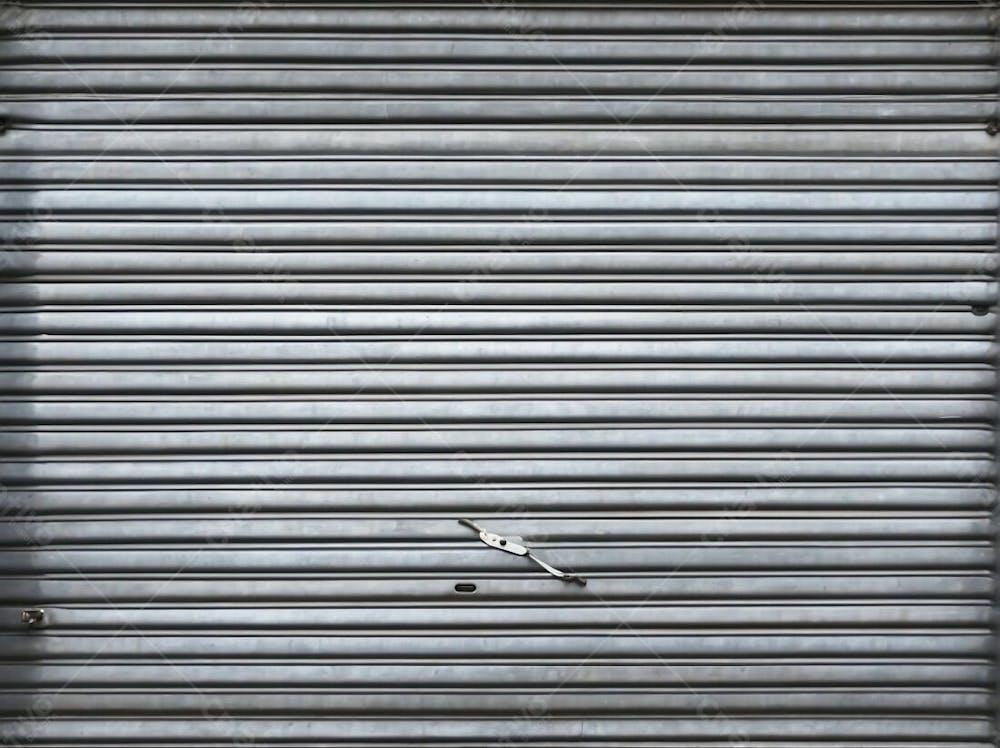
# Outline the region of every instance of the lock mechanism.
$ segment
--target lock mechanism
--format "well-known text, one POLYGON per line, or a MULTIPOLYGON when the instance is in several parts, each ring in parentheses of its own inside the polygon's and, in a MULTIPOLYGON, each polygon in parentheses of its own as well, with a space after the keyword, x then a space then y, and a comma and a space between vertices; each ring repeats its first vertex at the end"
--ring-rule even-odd
POLYGON ((34 627, 41 626, 45 621, 45 613, 44 609, 36 608, 26 608, 21 611, 20 619, 23 624, 34 627))
POLYGON ((564 572, 551 566, 533 554, 532 550, 519 542, 521 538, 509 538, 486 530, 470 519, 460 519, 458 522, 478 532, 480 540, 489 547, 519 556, 526 557, 538 565, 553 576, 564 581, 576 583, 582 586, 586 586, 586 580, 582 577, 575 574, 564 572))

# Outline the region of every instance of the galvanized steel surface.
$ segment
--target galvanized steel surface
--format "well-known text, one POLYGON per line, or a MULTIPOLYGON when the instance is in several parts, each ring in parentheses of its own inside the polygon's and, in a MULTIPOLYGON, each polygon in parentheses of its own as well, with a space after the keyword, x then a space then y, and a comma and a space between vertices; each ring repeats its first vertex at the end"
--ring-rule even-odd
POLYGON ((4 520, 0 525, 0 737, 40 747, 106 745, 569 746, 992 746, 996 706, 995 535, 997 216, 997 10, 979 2, 840 3, 214 2, 28 2, 0 7, 1 233, 5 245, 0 288, 0 436, 4 520), (560 582, 526 560, 482 545, 460 517, 522 541, 552 566, 586 575, 587 587, 560 582))

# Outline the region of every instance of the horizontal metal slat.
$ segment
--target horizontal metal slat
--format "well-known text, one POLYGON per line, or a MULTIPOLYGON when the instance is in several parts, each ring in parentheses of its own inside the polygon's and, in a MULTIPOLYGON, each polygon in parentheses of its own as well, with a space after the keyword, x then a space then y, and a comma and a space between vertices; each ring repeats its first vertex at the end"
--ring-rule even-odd
POLYGON ((581 8, 527 3, 512 10, 507 6, 488 7, 477 3, 451 3, 446 9, 427 2, 404 5, 389 3, 342 7, 331 4, 300 3, 289 7, 253 6, 252 12, 240 12, 240 0, 203 4, 180 17, 172 5, 163 3, 127 4, 111 7, 99 2, 49 6, 26 6, 15 15, 16 27, 41 31, 127 32, 178 31, 196 30, 233 36, 259 31, 280 31, 284 33, 335 31, 477 32, 509 33, 523 43, 532 43, 534 31, 548 34, 624 32, 642 34, 669 32, 703 33, 723 28, 729 33, 847 33, 864 38, 876 34, 971 34, 991 36, 989 10, 974 2, 920 4, 908 7, 886 2, 856 6, 792 4, 778 8, 755 8, 753 12, 740 12, 724 1, 701 7, 678 3, 665 4, 629 3, 581 8))
POLYGON ((416 397, 403 401, 392 395, 381 398, 363 397, 300 399, 282 398, 108 399, 77 400, 32 398, 0 401, 0 420, 8 424, 140 424, 251 423, 356 423, 465 423, 484 424, 551 423, 747 422, 900 423, 993 423, 996 409, 992 397, 936 398, 855 397, 799 398, 779 397, 764 399, 718 397, 710 398, 489 398, 435 399, 416 397))
POLYGON ((88 334, 112 339, 117 335, 226 336, 279 334, 287 340, 305 336, 416 335, 427 337, 442 335, 535 335, 614 334, 625 337, 639 333, 661 336, 672 334, 771 334, 780 339, 794 334, 893 335, 925 336, 946 334, 970 336, 989 336, 997 324, 997 315, 979 310, 857 311, 801 310, 761 311, 753 309, 717 311, 669 310, 650 311, 622 310, 611 307, 600 310, 547 307, 530 309, 476 310, 377 309, 355 310, 282 307, 271 309, 221 309, 217 306, 188 304, 178 308, 152 310, 107 308, 64 310, 40 309, 0 312, 0 333, 57 336, 88 334))
POLYGON ((479 304, 702 305, 794 304, 802 312, 802 305, 825 304, 877 305, 883 308, 901 305, 992 305, 998 298, 998 282, 957 277, 914 280, 892 278, 860 280, 850 276, 818 280, 794 277, 765 282, 750 272, 742 282, 704 277, 649 280, 624 277, 617 280, 565 276, 499 278, 474 276, 443 278, 392 276, 382 279, 361 276, 356 279, 276 276, 209 278, 80 278, 76 276, 40 278, 32 284, 9 282, 0 284, 0 304, 13 305, 95 304, 109 306, 115 304, 237 304, 270 305, 292 304, 388 306, 433 305, 438 312, 453 306, 479 304))
MULTIPOLYGON (((645 604, 608 606, 597 601, 557 607, 541 604, 529 606, 486 604, 362 607, 355 605, 339 607, 195 607, 91 608, 46 606, 46 633, 61 637, 65 632, 95 634, 106 630, 118 631, 125 625, 130 636, 146 632, 215 632, 221 637, 237 632, 306 632, 318 629, 333 632, 395 631, 399 632, 546 631, 609 632, 625 637, 666 630, 715 629, 714 633, 780 629, 802 631, 829 628, 895 627, 900 630, 927 628, 960 630, 971 628, 982 630, 989 625, 991 613, 989 603, 933 604, 900 601, 889 604, 847 604, 838 602, 800 604, 672 605, 645 604)), ((0 619, 0 630, 13 633, 23 630, 12 607, 0 619)))
MULTIPOLYGON (((105 96, 148 96, 169 90, 171 99, 180 94, 214 94, 220 100, 251 93, 268 95, 310 93, 320 95, 353 94, 463 95, 467 96, 514 95, 525 98, 540 94, 562 95, 588 93, 594 96, 637 94, 661 98, 676 94, 739 96, 778 94, 842 97, 850 95, 909 96, 922 94, 953 97, 986 94, 995 90, 995 70, 988 66, 894 65, 814 65, 750 66, 738 64, 707 66, 699 57, 680 65, 581 65, 556 59, 534 64, 467 65, 373 64, 348 66, 337 62, 291 65, 284 61, 220 65, 206 60, 193 48, 189 56, 198 60, 196 67, 187 63, 131 62, 122 67, 102 59, 81 61, 68 70, 64 62, 48 65, 6 65, 3 95, 91 94, 105 96)), ((120 39, 120 46, 146 47, 141 40, 120 39)))
MULTIPOLYGON (((989 518, 982 513, 964 516, 937 514, 928 518, 886 515, 757 513, 747 510, 742 517, 711 516, 620 518, 540 518, 523 511, 515 520, 502 515, 479 520, 493 531, 513 537, 522 536, 527 543, 649 544, 674 541, 737 542, 748 540, 784 541, 829 539, 870 541, 876 538, 893 542, 920 539, 984 541, 990 538, 989 518)), ((306 514, 302 516, 257 516, 255 512, 221 517, 180 517, 164 514, 109 519, 94 515, 86 520, 31 517, 20 520, 11 519, 0 529, 0 545, 17 546, 29 545, 34 538, 44 538, 46 544, 80 545, 91 544, 110 545, 196 543, 208 537, 213 542, 242 543, 283 543, 288 537, 300 542, 333 544, 410 543, 455 543, 468 539, 470 534, 453 519, 379 518, 306 514)))
MULTIPOLYGON (((656 719, 598 719, 581 717, 568 719, 476 720, 411 719, 407 720, 320 719, 315 720, 221 719, 199 722, 181 720, 121 719, 96 721, 76 719, 47 720, 40 725, 35 738, 40 746, 65 743, 140 740, 151 734, 164 734, 171 740, 199 741, 191 745, 227 744, 235 735, 252 735, 266 745, 277 745, 290 740, 327 742, 333 745, 357 745, 374 741, 408 742, 416 739, 429 746, 443 746, 459 741, 487 741, 499 731, 527 745, 597 745, 609 740, 636 742, 671 735, 669 745, 692 746, 718 735, 719 725, 713 720, 694 718, 656 719)), ((801 719, 772 717, 768 719, 726 718, 725 729, 755 742, 749 745, 769 745, 759 741, 783 740, 778 746, 808 746, 812 740, 836 741, 841 746, 870 745, 872 740, 920 740, 930 748, 945 744, 926 741, 967 741, 956 745, 987 748, 992 734, 988 719, 901 719, 883 718, 855 719, 843 718, 801 719), (788 737, 804 742, 789 744, 788 737)))
POLYGON ((966 427, 959 429, 925 426, 902 428, 738 428, 619 428, 525 429, 512 426, 502 429, 421 428, 402 430, 344 428, 331 426, 314 431, 248 427, 241 429, 138 429, 16 430, 10 427, 0 428, 0 455, 90 455, 255 454, 280 453, 286 455, 353 453, 548 453, 657 452, 750 452, 846 452, 854 454, 908 452, 991 452, 996 438, 991 429, 966 427))
MULTIPOLYGON (((990 185, 996 182, 1000 169, 994 160, 973 157, 929 158, 883 156, 803 158, 795 155, 721 158, 636 155, 617 159, 601 152, 592 158, 543 156, 532 158, 486 158, 472 154, 451 158, 403 154, 379 158, 319 157, 311 159, 293 155, 254 158, 235 154, 224 160, 212 155, 167 156, 155 161, 140 157, 102 157, 103 169, 90 169, 91 160, 65 156, 58 160, 41 149, 32 157, 0 157, 8 185, 116 185, 144 188, 154 184, 191 185, 232 185, 241 189, 287 185, 291 188, 320 184, 406 185, 459 185, 500 188, 512 185, 672 185, 758 185, 762 186, 809 185, 830 189, 843 185, 990 185)), ((59 132, 60 148, 65 140, 90 135, 85 131, 59 132)))
MULTIPOLYGON (((867 660, 861 659, 854 663, 818 662, 757 662, 748 674, 747 662, 693 664, 684 662, 665 664, 546 663, 542 664, 448 664, 376 663, 354 664, 242 663, 238 669, 231 663, 129 663, 115 664, 93 663, 82 670, 73 681, 77 687, 155 685, 191 688, 226 686, 244 688, 268 686, 293 687, 338 685, 345 687, 394 690, 407 686, 419 688, 461 686, 488 690, 535 684, 538 689, 573 686, 596 690, 623 686, 728 685, 738 681, 749 686, 760 684, 861 685, 936 686, 984 686, 990 682, 990 664, 984 660, 911 662, 867 660)), ((50 687, 64 684, 80 667, 80 663, 34 665, 0 665, 0 675, 5 683, 50 687)))
POLYGON ((878 246, 845 250, 839 247, 771 248, 737 246, 729 249, 699 248, 638 251, 628 248, 531 251, 523 248, 497 248, 477 251, 422 249, 355 250, 335 248, 318 248, 310 252, 257 248, 253 250, 212 247, 185 250, 100 248, 52 249, 36 246, 21 248, 14 246, 4 255, 0 273, 13 275, 148 274, 196 275, 210 272, 223 275, 268 274, 275 276, 321 274, 472 274, 470 281, 523 274, 560 273, 632 275, 690 273, 743 275, 755 271, 778 283, 784 274, 856 273, 910 275, 964 273, 970 275, 991 275, 997 272, 997 259, 991 251, 970 251, 968 247, 938 247, 933 250, 878 246))
POLYGON ((0 190, 0 213, 16 214, 37 211, 51 220, 63 215, 194 215, 209 220, 251 216, 260 221, 275 215, 287 215, 291 221, 313 213, 327 220, 336 215, 457 215, 521 214, 512 220, 542 221, 551 216, 576 215, 683 215, 752 214, 760 221, 766 214, 823 213, 827 215, 888 214, 960 214, 968 216, 995 213, 1000 203, 994 189, 900 190, 831 190, 785 189, 696 190, 666 183, 655 190, 622 190, 578 189, 571 185, 552 190, 505 188, 481 189, 342 189, 328 188, 195 190, 189 187, 176 189, 60 189, 0 190))
MULTIPOLYGON (((642 516, 651 511, 729 512, 733 517, 752 516, 757 510, 837 510, 892 509, 931 512, 989 509, 993 505, 994 493, 988 485, 962 485, 950 486, 914 485, 903 486, 860 484, 841 486, 798 486, 779 482, 771 484, 757 483, 747 486, 722 485, 705 488, 678 485, 574 487, 559 486, 535 487, 499 485, 362 488, 354 487, 337 490, 336 510, 343 512, 384 512, 396 516, 414 512, 446 513, 449 517, 499 514, 509 521, 508 513, 540 515, 549 512, 568 512, 580 517, 609 512, 619 516, 642 516)), ((213 486, 209 488, 140 489, 105 486, 85 489, 7 490, 4 513, 11 521, 23 520, 31 530, 34 521, 51 514, 105 516, 119 514, 197 513, 224 512, 236 523, 253 514, 296 511, 331 512, 329 488, 261 484, 249 490, 213 486)))
POLYGON ((306 125, 266 126, 243 123, 240 128, 208 124, 192 127, 133 125, 125 129, 119 126, 28 126, 16 123, 0 140, 0 154, 53 156, 75 154, 90 160, 128 154, 149 158, 150 149, 162 157, 181 154, 263 158, 275 154, 303 157, 340 155, 355 158, 376 155, 456 157, 478 155, 549 157, 649 156, 776 156, 801 155, 842 157, 846 154, 878 158, 915 156, 995 158, 996 143, 983 126, 954 123, 936 126, 787 126, 775 127, 720 125, 711 128, 634 124, 626 130, 592 125, 476 126, 453 123, 450 127, 365 125, 357 126, 306 125))
MULTIPOLYGON (((818 659, 812 662, 734 661, 728 664, 685 662, 611 665, 594 661, 582 665, 553 662, 534 664, 440 663, 435 665, 403 663, 316 664, 200 663, 94 663, 86 667, 73 682, 77 688, 97 686, 133 687, 140 684, 186 688, 237 687, 328 687, 331 683, 365 690, 397 690, 402 687, 473 687, 487 691, 537 683, 538 688, 576 687, 591 690, 633 686, 664 687, 683 685, 732 685, 735 681, 745 685, 778 686, 804 682, 813 685, 901 686, 905 687, 984 686, 989 682, 989 663, 983 660, 933 661, 921 664, 893 659, 859 660, 851 664, 818 659)), ((26 680, 36 687, 51 687, 66 682, 81 663, 33 665, 0 665, 5 684, 24 687, 26 680)))
POLYGON ((577 33, 532 40, 496 31, 441 32, 439 28, 427 28, 419 35, 395 28, 382 33, 344 32, 342 26, 324 32, 316 28, 263 32, 246 29, 222 37, 212 29, 196 33, 175 30, 154 32, 92 27, 79 33, 27 33, 0 40, 0 56, 12 63, 65 62, 144 62, 185 61, 196 58, 204 62, 311 62, 315 63, 344 62, 531 62, 551 64, 554 59, 567 63, 683 63, 694 58, 700 62, 785 63, 845 63, 992 64, 995 52, 985 33, 968 30, 940 36, 936 30, 906 32, 898 26, 881 35, 829 34, 820 29, 803 32, 765 35, 731 32, 714 39, 676 29, 631 29, 623 33, 577 33))
MULTIPOLYGON (((875 374, 862 366, 825 367, 731 364, 714 368, 698 365, 601 367, 597 365, 573 367, 558 364, 515 367, 370 365, 353 367, 308 366, 284 364, 267 366, 181 367, 134 367, 98 365, 58 368, 34 365, 29 368, 0 369, 0 390, 9 395, 103 394, 110 395, 281 394, 351 394, 492 394, 500 396, 518 393, 621 393, 630 394, 727 393, 738 387, 745 394, 771 392, 792 395, 834 393, 857 395, 908 394, 988 395, 996 385, 996 375, 987 365, 973 366, 907 367, 886 362, 875 374)), ((814 313, 823 321, 830 319, 821 312, 814 313)))
POLYGON ((815 687, 789 689, 749 687, 738 690, 719 688, 650 688, 612 689, 606 694, 583 691, 571 685, 546 694, 523 689, 481 691, 422 688, 408 691, 359 693, 359 689, 232 690, 136 687, 125 690, 106 691, 78 688, 71 684, 63 689, 34 692, 5 690, 0 713, 14 715, 28 711, 42 697, 53 716, 94 716, 139 711, 146 715, 203 715, 207 701, 214 713, 261 716, 286 715, 290 717, 368 714, 372 716, 407 715, 433 715, 446 717, 461 713, 470 717, 503 714, 516 718, 543 710, 547 716, 614 715, 691 715, 709 703, 725 714, 755 715, 911 713, 927 715, 949 714, 952 718, 984 712, 989 709, 989 693, 985 689, 944 687, 821 688, 815 687))
POLYGON ((971 453, 891 455, 883 458, 864 452, 853 452, 833 458, 775 453, 752 459, 721 455, 709 459, 701 455, 694 457, 675 452, 667 456, 625 452, 607 452, 593 458, 582 454, 534 456, 486 455, 476 457, 411 454, 401 457, 355 455, 353 459, 331 455, 275 459, 274 455, 223 460, 212 454, 145 460, 103 458, 68 460, 6 461, 6 485, 94 483, 203 483, 252 484, 260 482, 362 484, 459 482, 536 483, 565 482, 734 481, 767 480, 881 482, 982 482, 992 479, 996 467, 986 454, 971 453))
POLYGON ((773 124, 785 122, 839 124, 869 122, 905 124, 910 123, 981 123, 995 114, 995 96, 989 93, 888 95, 864 94, 821 95, 754 94, 715 96, 694 94, 604 95, 598 101, 588 94, 415 96, 327 95, 233 95, 223 98, 212 94, 160 94, 135 94, 97 98, 84 94, 7 94, 0 96, 0 105, 16 122, 38 124, 118 124, 123 122, 149 124, 260 124, 393 123, 438 124, 453 122, 468 124, 595 123, 611 124, 626 121, 642 124, 711 122, 773 124))
POLYGON ((304 635, 291 632, 273 635, 243 633, 238 636, 199 635, 170 636, 147 633, 138 636, 128 630, 113 637, 62 634, 50 628, 43 637, 26 637, 16 634, 0 634, 0 656, 7 662, 79 660, 140 662, 165 658, 168 662, 210 660, 251 662, 263 660, 320 661, 393 659, 410 662, 437 660, 444 666, 450 661, 535 660, 556 662, 592 656, 599 661, 648 661, 666 657, 672 660, 742 658, 827 658, 837 663, 860 657, 897 658, 922 657, 977 658, 991 655, 991 635, 986 631, 964 634, 884 631, 777 634, 699 631, 685 634, 595 635, 561 632, 551 635, 505 634, 414 634, 358 636, 344 634, 304 635))
POLYGON ((37 244, 77 244, 171 246, 221 244, 247 249, 259 245, 358 245, 381 246, 386 243, 418 245, 484 245, 509 249, 520 245, 561 246, 699 244, 729 248, 760 244, 859 244, 871 246, 873 236, 885 244, 993 246, 997 235, 995 221, 961 216, 873 217, 863 220, 792 214, 757 221, 715 214, 696 220, 629 220, 608 216, 606 220, 555 218, 526 214, 507 218, 485 217, 461 221, 445 216, 434 219, 393 218, 391 234, 382 220, 329 220, 265 221, 207 213, 198 222, 179 217, 174 220, 64 220, 0 221, 0 238, 15 247, 37 244))
POLYGON ((183 338, 151 341, 142 338, 134 340, 58 338, 23 341, 16 339, 5 339, 2 357, 5 362, 66 363, 225 363, 240 364, 273 362, 378 364, 395 363, 577 362, 714 362, 771 362, 896 363, 908 362, 949 363, 989 363, 997 350, 991 339, 915 339, 916 332, 905 338, 862 339, 823 336, 777 339, 716 337, 632 339, 485 339, 480 337, 415 340, 362 340, 338 339, 335 329, 319 340, 187 340, 183 338))
POLYGON ((299 571, 189 573, 138 571, 119 573, 92 571, 82 586, 78 572, 71 570, 61 574, 9 573, 3 577, 8 603, 29 606, 44 604, 149 605, 151 599, 160 604, 179 603, 203 605, 276 603, 299 607, 331 601, 353 605, 366 601, 413 607, 474 602, 507 605, 522 601, 561 606, 591 604, 595 599, 647 605, 659 600, 671 605, 693 600, 742 604, 758 599, 773 607, 776 601, 813 602, 877 600, 898 606, 902 599, 937 602, 961 601, 989 604, 992 592, 990 569, 901 569, 818 571, 761 570, 737 572, 693 572, 683 567, 634 575, 589 575, 586 593, 575 585, 555 584, 547 575, 526 573, 522 565, 518 572, 488 573, 475 569, 401 575, 330 575, 330 569, 307 575, 299 571), (456 590, 456 582, 476 585, 472 595, 456 590))
MULTIPOLYGON (((367 548, 345 548, 316 542, 296 548, 283 544, 268 545, 261 543, 245 547, 201 543, 189 546, 171 545, 160 548, 87 548, 63 546, 0 550, 0 561, 8 574, 64 574, 155 573, 168 576, 231 573, 253 574, 322 573, 330 576, 391 575, 396 578, 447 574, 461 581, 482 573, 547 578, 545 573, 518 557, 491 552, 472 535, 464 548, 453 543, 432 547, 386 543, 367 548)), ((642 546, 620 545, 611 554, 607 545, 581 542, 574 546, 537 544, 550 564, 587 575, 636 575, 671 574, 681 567, 687 572, 712 571, 745 572, 770 570, 793 574, 811 571, 935 571, 960 570, 988 572, 995 559, 988 541, 913 541, 887 544, 883 541, 736 543, 706 545, 701 542, 648 543, 642 546)), ((589 590, 581 591, 591 599, 589 590)))

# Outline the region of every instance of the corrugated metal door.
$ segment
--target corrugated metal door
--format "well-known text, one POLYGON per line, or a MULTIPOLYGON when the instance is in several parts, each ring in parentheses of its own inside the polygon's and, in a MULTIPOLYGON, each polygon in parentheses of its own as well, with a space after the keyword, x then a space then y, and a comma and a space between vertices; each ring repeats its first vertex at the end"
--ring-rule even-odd
POLYGON ((974 3, 759 4, 514 3, 42 2, 2 6, 0 89, 3 238, 1 415, 4 497, 0 694, 6 740, 34 745, 353 745, 972 746, 991 745, 995 362, 997 65, 991 7, 974 3), (545 562, 586 575, 587 587, 557 580, 529 561, 483 545, 460 517, 523 539, 545 562))

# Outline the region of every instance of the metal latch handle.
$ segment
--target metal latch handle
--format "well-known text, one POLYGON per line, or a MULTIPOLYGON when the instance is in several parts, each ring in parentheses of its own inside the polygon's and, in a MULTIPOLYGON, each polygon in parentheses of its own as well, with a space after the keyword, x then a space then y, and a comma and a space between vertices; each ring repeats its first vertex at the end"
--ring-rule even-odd
POLYGON ((559 570, 539 558, 526 546, 519 542, 520 538, 515 539, 500 535, 487 530, 472 520, 462 518, 458 522, 478 532, 481 541, 488 546, 515 555, 527 557, 551 575, 564 581, 573 582, 582 586, 586 586, 586 580, 581 576, 559 570))

